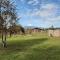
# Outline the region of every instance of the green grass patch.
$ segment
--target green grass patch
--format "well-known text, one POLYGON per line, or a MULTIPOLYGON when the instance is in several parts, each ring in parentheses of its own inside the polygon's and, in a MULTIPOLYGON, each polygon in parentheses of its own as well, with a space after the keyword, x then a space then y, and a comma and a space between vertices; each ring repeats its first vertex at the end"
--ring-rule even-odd
POLYGON ((52 37, 48 37, 46 33, 35 33, 37 34, 25 35, 17 35, 10 37, 12 38, 8 37, 7 41, 7 45, 8 47, 7 48, 3 48, 1 44, 0 45, 0 60, 60 60, 60 38, 52 37))

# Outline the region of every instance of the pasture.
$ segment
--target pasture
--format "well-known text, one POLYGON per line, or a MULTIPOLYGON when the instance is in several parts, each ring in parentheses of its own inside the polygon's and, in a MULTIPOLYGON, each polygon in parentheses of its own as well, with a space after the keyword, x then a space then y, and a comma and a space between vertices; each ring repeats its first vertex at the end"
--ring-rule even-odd
POLYGON ((11 37, 11 39, 8 35, 7 41, 7 45, 8 47, 7 48, 3 48, 1 44, 1 40, 0 43, 0 60, 60 60, 60 37, 56 38, 58 37, 48 37, 47 33, 35 33, 37 34, 25 35, 16 35, 11 37))

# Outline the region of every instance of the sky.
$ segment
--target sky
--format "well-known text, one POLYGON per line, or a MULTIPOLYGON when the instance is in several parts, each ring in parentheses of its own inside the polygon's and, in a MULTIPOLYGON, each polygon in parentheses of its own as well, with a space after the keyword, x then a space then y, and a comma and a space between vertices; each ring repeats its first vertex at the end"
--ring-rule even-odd
POLYGON ((18 17, 20 18, 19 23, 20 24, 23 26, 31 26, 42 27, 46 28, 44 27, 48 28, 46 27, 51 27, 53 25, 55 27, 60 27, 60 0, 14 0, 15 4, 16 4, 18 17))

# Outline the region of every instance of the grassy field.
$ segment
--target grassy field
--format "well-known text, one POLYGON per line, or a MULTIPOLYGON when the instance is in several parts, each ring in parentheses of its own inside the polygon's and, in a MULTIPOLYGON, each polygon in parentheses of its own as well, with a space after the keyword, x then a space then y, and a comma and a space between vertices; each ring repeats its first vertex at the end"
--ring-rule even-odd
POLYGON ((42 33, 36 34, 38 33, 35 34, 22 36, 20 35, 12 36, 10 39, 8 36, 7 43, 8 47, 7 48, 3 48, 0 41, 0 60, 60 60, 60 38, 52 37, 48 37, 46 33, 42 33))

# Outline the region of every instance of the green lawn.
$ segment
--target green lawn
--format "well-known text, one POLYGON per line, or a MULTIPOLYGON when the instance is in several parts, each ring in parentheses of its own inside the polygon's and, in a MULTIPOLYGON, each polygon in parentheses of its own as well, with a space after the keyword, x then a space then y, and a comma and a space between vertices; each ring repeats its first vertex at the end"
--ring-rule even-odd
POLYGON ((60 60, 60 38, 53 37, 55 38, 51 37, 48 37, 46 33, 41 33, 37 34, 38 33, 35 34, 22 36, 20 35, 12 36, 10 39, 8 36, 7 43, 8 47, 7 48, 3 48, 1 44, 1 41, 0 44, 0 60, 60 60))

